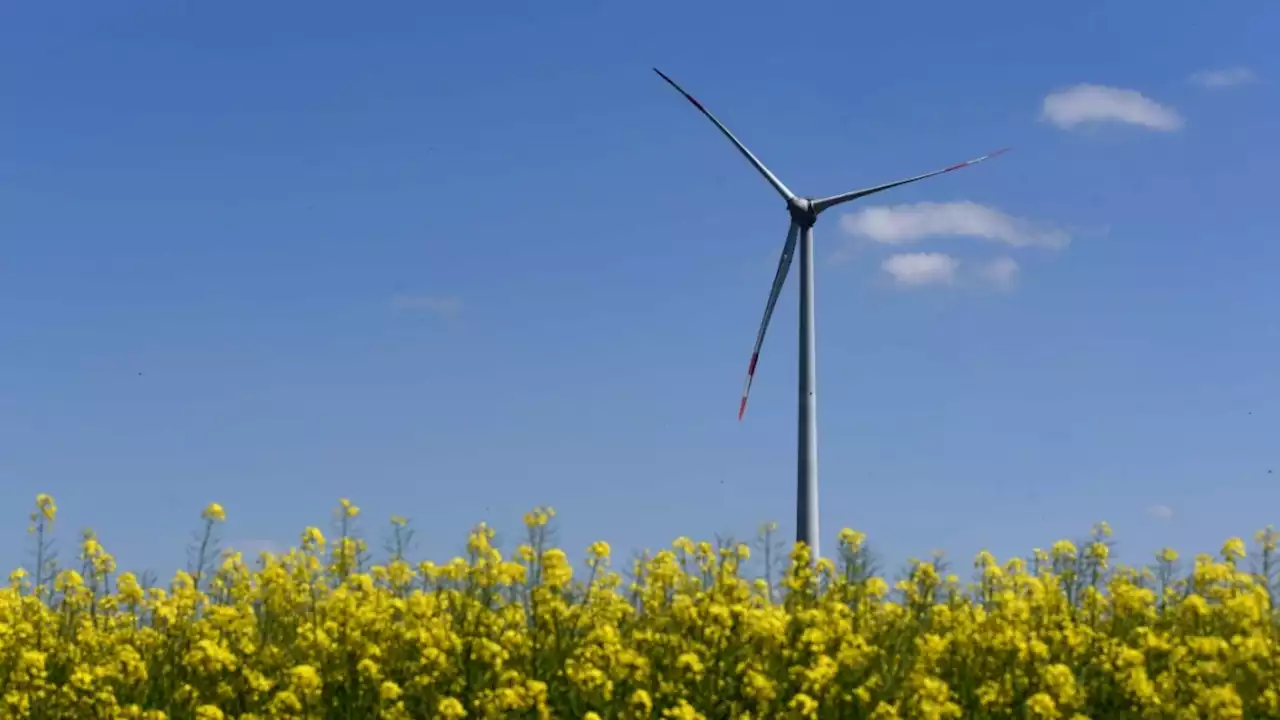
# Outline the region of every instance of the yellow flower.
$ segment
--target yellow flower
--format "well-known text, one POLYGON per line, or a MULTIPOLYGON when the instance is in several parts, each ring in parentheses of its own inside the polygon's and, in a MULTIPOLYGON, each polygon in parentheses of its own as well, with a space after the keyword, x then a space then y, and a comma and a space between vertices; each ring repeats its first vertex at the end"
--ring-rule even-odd
POLYGON ((1233 562, 1235 560, 1246 556, 1246 549, 1244 541, 1238 537, 1233 537, 1226 541, 1222 548, 1220 553, 1223 558, 1229 562, 1233 562))
MULTIPOLYGON (((341 539, 327 550, 320 530, 307 528, 298 547, 248 563, 237 551, 204 558, 160 588, 129 572, 120 573, 93 531, 83 533, 75 562, 61 568, 41 558, 0 585, 0 719, 110 717, 120 720, 169 720, 163 711, 143 709, 157 697, 187 720, 305 720, 331 714, 406 720, 423 715, 444 719, 557 718, 794 720, 823 717, 940 720, 979 717, 1088 720, 1122 707, 1135 717, 1280 718, 1280 695, 1271 675, 1280 644, 1262 571, 1238 566, 1247 548, 1234 537, 1217 554, 1198 554, 1187 573, 1175 572, 1176 552, 1161 550, 1157 568, 1110 567, 1109 528, 1100 522, 1081 549, 1065 540, 1025 561, 979 554, 974 581, 966 584, 935 561, 913 561, 894 595, 884 577, 869 576, 861 533, 841 532, 840 573, 801 544, 769 566, 745 569, 746 546, 679 538, 668 548, 638 558, 624 578, 608 568, 612 549, 602 541, 586 547, 591 586, 573 583, 576 562, 551 541, 549 509, 536 508, 521 545, 500 553, 493 528, 480 523, 467 536, 468 551, 448 562, 403 558, 404 533, 378 558, 354 529, 348 502, 338 517, 341 539)), ((1275 531, 1258 534, 1258 565, 1275 564, 1275 531)), ((31 513, 45 551, 52 508, 31 513)), ((222 516, 210 507, 204 523, 222 516)))
POLYGON ((202 518, 208 521, 218 523, 225 521, 226 515, 222 506, 215 502, 209 504, 202 513, 202 518))
POLYGON ((675 706, 667 709, 662 712, 662 717, 674 720, 705 720, 705 716, 697 710, 684 699, 680 699, 675 706))
POLYGON ((524 519, 524 524, 531 530, 544 527, 549 523, 550 519, 554 517, 555 513, 553 509, 549 507, 539 507, 525 514, 524 519))
POLYGON ((705 670, 704 666, 696 653, 687 652, 680 655, 676 661, 676 667, 696 678, 701 677, 705 670))
POLYGON ((592 557, 598 559, 605 559, 609 558, 611 551, 610 545, 606 542, 602 541, 597 541, 590 546, 587 553, 592 557))
POLYGON ((855 552, 859 550, 865 541, 865 535, 850 528, 843 528, 838 535, 839 542, 851 552, 855 552))
POLYGON ((53 499, 49 494, 37 494, 36 501, 37 509, 46 522, 54 522, 56 515, 57 507, 53 499))
POLYGON ((325 536, 318 528, 312 527, 307 527, 302 534, 302 543, 304 547, 323 548, 326 542, 325 536))
POLYGON ((551 587, 563 587, 568 585, 573 576, 573 570, 564 552, 558 549, 551 549, 544 553, 542 559, 543 582, 551 587))
POLYGON ((1274 527, 1270 525, 1254 534, 1255 540, 1264 552, 1276 552, 1280 544, 1280 532, 1275 531, 1274 527))
POLYGON ((1089 545, 1088 550, 1089 556, 1097 560, 1105 566, 1110 554, 1110 549, 1104 542, 1094 542, 1089 545))
POLYGON ((206 704, 198 707, 195 712, 195 716, 196 720, 224 720, 224 715, 218 707, 206 704))
POLYGON ((359 515, 360 510, 357 506, 353 505, 349 499, 345 498, 340 498, 341 513, 346 517, 353 518, 359 515))
POLYGON ((402 691, 399 685, 391 681, 383 681, 379 688, 379 695, 381 700, 389 702, 399 699, 402 695, 402 691))
POLYGON ((630 706, 642 715, 647 716, 652 713, 653 702, 649 693, 643 689, 639 689, 634 691, 629 699, 630 706))
POLYGON ((1028 699, 1026 704, 1027 710, 1033 717, 1048 719, 1059 718, 1060 714, 1052 697, 1046 693, 1041 692, 1034 695, 1028 699))
POLYGON ((819 707, 818 703, 811 697, 804 693, 797 693, 788 704, 788 709, 798 717, 807 718, 815 717, 819 707))
POLYGON ((1073 542, 1066 540, 1059 540, 1052 545, 1051 554, 1054 558, 1065 559, 1074 559, 1077 554, 1077 549, 1073 542))
POLYGON ((870 720, 898 720, 900 717, 896 703, 889 703, 881 700, 870 715, 870 720))
POLYGON ((295 687, 309 691, 318 690, 321 686, 322 682, 314 666, 306 664, 293 667, 290 671, 291 679, 295 687))
POLYGON ((458 720, 468 715, 460 701, 452 697, 445 697, 438 703, 437 710, 437 716, 446 720, 458 720))
POLYGON ((873 577, 868 579, 865 586, 868 594, 875 598, 881 598, 888 594, 889 589, 886 581, 878 577, 873 577))
POLYGON ((357 673, 363 677, 374 680, 379 680, 381 676, 381 670, 376 661, 370 658, 363 658, 357 665, 357 673))

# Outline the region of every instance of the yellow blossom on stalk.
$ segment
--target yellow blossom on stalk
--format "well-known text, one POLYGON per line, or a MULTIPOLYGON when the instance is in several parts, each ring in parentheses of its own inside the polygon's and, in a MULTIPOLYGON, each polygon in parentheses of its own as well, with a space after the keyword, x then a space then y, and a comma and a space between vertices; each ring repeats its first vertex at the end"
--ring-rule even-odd
POLYGON ((36 503, 39 515, 47 522, 54 522, 56 515, 57 507, 53 499, 49 494, 37 494, 36 503))
POLYGON ((1046 693, 1041 692, 1034 695, 1027 700, 1026 707, 1029 714, 1035 718, 1042 718, 1046 720, 1058 718, 1061 716, 1056 704, 1051 696, 1046 693))
POLYGON ((360 511, 359 507, 355 506, 348 498, 341 498, 340 501, 341 511, 342 515, 349 518, 353 518, 359 515, 360 511))
MULTIPOLYGON (((158 584, 122 571, 92 531, 79 536, 79 556, 66 568, 43 561, 14 571, 0 591, 0 719, 107 717, 129 720, 314 720, 326 716, 487 720, 506 718, 734 718, 755 720, 842 717, 944 720, 971 717, 1077 720, 1111 717, 1280 718, 1280 625, 1264 575, 1276 571, 1276 533, 1269 529, 1257 534, 1258 567, 1244 568, 1245 546, 1237 537, 1180 572, 1172 549, 1159 552, 1154 568, 1112 566, 1109 526, 1100 522, 1080 549, 1064 540, 1023 560, 979 553, 972 584, 944 570, 940 556, 910 564, 895 594, 885 578, 871 574, 862 533, 841 530, 837 554, 817 559, 801 544, 780 558, 764 525, 760 543, 779 564, 751 563, 747 545, 701 542, 686 536, 629 564, 626 580, 607 565, 614 549, 602 541, 586 546, 587 576, 575 578, 577 562, 551 541, 549 508, 531 510, 523 543, 499 552, 495 530, 481 523, 467 535, 467 552, 451 561, 403 558, 407 535, 397 534, 385 557, 368 557, 347 500, 338 516, 340 537, 329 549, 319 529, 306 528, 296 549, 265 555, 255 565, 233 550, 158 584)), ((39 499, 31 519, 48 542, 55 508, 39 499)), ((212 505, 202 513, 203 523, 222 522, 212 505)))
POLYGON ((209 705, 202 705, 196 709, 195 714, 196 720, 224 720, 224 714, 217 706, 209 705))
POLYGON ((680 655, 676 661, 676 667, 681 670, 696 678, 701 676, 706 670, 696 653, 688 652, 680 655))
POLYGON ((888 594, 889 589, 886 581, 882 578, 876 577, 872 577, 866 582, 865 587, 868 595, 875 598, 881 598, 888 594))
POLYGON ((631 696, 628 701, 629 706, 642 716, 647 716, 652 712, 653 702, 649 693, 642 689, 637 689, 631 696))
POLYGON ((1110 549, 1105 543, 1099 542, 1094 542, 1089 545, 1088 550, 1088 555, 1103 564, 1104 566, 1110 555, 1110 549))
POLYGON ((402 696, 402 690, 395 682, 389 681, 383 681, 379 688, 379 695, 381 700, 386 701, 394 701, 398 699, 402 696))
POLYGON ((1056 558, 1071 559, 1077 555, 1077 549, 1074 543, 1067 540, 1059 540, 1053 544, 1051 551, 1052 556, 1056 558))
POLYGON ((202 513, 202 518, 208 521, 219 523, 225 521, 226 515, 222 506, 215 502, 209 504, 202 513))
POLYGON ((819 706, 817 702, 811 697, 804 693, 798 693, 788 702, 788 708, 796 717, 805 718, 812 718, 816 716, 819 706))
POLYGON ((487 554, 492 548, 492 540, 495 536, 495 531, 484 523, 480 523, 471 531, 468 541, 468 551, 479 556, 487 556, 487 554))
POLYGON ((298 687, 307 690, 311 690, 318 689, 322 682, 315 667, 308 664, 302 664, 292 668, 289 673, 294 684, 298 687))
POLYGON ((326 541, 325 537, 319 529, 314 527, 307 527, 302 535, 302 544, 304 548, 318 548, 322 549, 325 545, 326 541))
POLYGON ((835 568, 834 562, 828 558, 819 558, 815 564, 815 569, 819 574, 828 576, 834 574, 835 568))
POLYGON ((705 716, 697 710, 684 699, 680 699, 676 705, 663 711, 661 717, 673 720, 705 720, 705 716))
POLYGON ((467 714, 460 701, 452 697, 446 697, 440 701, 437 707, 437 716, 445 720, 458 720, 466 716, 467 714))
POLYGON ((854 530, 850 528, 843 528, 838 535, 839 542, 851 551, 855 551, 859 550, 865 541, 865 534, 854 530))
POLYGON ((897 720, 901 717, 898 711, 898 704, 884 701, 880 701, 870 715, 871 720, 897 720))
POLYGON ((567 586, 573 577, 573 570, 564 552, 559 549, 552 549, 545 552, 542 557, 543 582, 550 587, 561 588, 567 586))
POLYGON ((555 513, 553 509, 549 507, 539 507, 525 514, 523 521, 528 528, 533 529, 544 527, 549 523, 550 519, 554 517, 555 513))
POLYGON ((1220 552, 1221 556, 1228 562, 1233 562, 1238 559, 1245 557, 1247 553, 1244 541, 1238 537, 1233 537, 1226 541, 1220 552))

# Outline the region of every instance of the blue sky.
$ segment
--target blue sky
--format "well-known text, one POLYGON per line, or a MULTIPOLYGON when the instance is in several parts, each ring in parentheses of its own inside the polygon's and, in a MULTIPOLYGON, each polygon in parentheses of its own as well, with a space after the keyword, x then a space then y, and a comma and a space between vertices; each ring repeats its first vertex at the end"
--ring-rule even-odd
POLYGON ((62 507, 64 555, 87 524, 127 566, 174 569, 205 502, 224 503, 228 544, 286 546, 349 495, 375 540, 392 512, 413 517, 428 555, 455 554, 471 524, 486 519, 510 537, 525 509, 544 502, 560 510, 560 539, 575 553, 599 537, 621 550, 662 545, 678 535, 749 534, 765 519, 792 529, 795 440, 795 283, 789 283, 767 339, 746 420, 735 422, 740 385, 787 222, 781 202, 705 120, 649 70, 656 64, 700 98, 799 194, 826 195, 914 174, 1009 145, 1015 152, 979 166, 840 208, 817 225, 821 504, 824 540, 846 524, 864 530, 890 562, 944 547, 961 563, 983 546, 1005 557, 1110 520, 1128 560, 1166 544, 1201 551, 1280 519, 1280 395, 1275 182, 1279 6, 1272 3, 704 3, 176 3, 0 2, 0 504, 10 516, 1 562, 21 562, 25 510, 37 492, 52 492, 62 507))

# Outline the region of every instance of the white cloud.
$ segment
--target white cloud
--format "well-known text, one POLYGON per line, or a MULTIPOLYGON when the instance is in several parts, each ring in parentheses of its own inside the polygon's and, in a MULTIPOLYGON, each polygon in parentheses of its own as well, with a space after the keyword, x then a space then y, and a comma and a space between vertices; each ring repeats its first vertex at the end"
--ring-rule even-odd
POLYGON ((954 280, 960 261, 943 253, 907 253, 893 255, 883 261, 881 268, 902 286, 917 287, 932 284, 951 284, 954 280))
POLYGON ((981 265, 978 270, 979 276, 984 280, 1000 288, 1006 289, 1012 287, 1016 280, 1020 269, 1018 263, 1011 257, 1001 257, 981 265))
POLYGON ((1147 507, 1147 513, 1153 517, 1162 520, 1171 520, 1174 515, 1173 509, 1166 505, 1158 504, 1147 507))
POLYGON ((459 298, 446 296, 432 296, 428 295, 412 296, 401 295, 394 298, 392 302, 396 308, 407 310, 422 310, 437 315, 454 315, 462 310, 462 302, 459 298))
POLYGON ((1087 123, 1116 122, 1132 124, 1160 131, 1173 131, 1182 127, 1183 120, 1176 110, 1158 103, 1134 90, 1085 83, 1049 94, 1043 101, 1042 118, 1061 128, 1068 129, 1087 123))
POLYGON ((1225 88, 1248 84, 1257 81, 1257 75, 1249 68, 1239 66, 1215 70, 1207 70, 1194 73, 1188 78, 1189 82, 1207 88, 1225 88))
POLYGON ((841 217, 841 227, 851 235, 884 244, 899 245, 931 238, 951 236, 976 237, 1016 247, 1036 246, 1058 248, 1066 246, 1070 241, 1069 235, 1061 229, 1040 225, 970 201, 944 203, 926 202, 893 206, 873 206, 841 217))

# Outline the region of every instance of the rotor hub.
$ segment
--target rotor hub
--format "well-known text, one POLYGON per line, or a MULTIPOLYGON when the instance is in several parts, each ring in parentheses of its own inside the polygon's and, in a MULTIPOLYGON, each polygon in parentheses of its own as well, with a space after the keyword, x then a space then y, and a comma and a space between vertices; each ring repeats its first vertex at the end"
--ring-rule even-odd
POLYGON ((811 227, 816 223, 817 213, 814 209, 812 201, 808 198, 794 197, 788 200, 788 210, 793 222, 802 227, 811 227))

